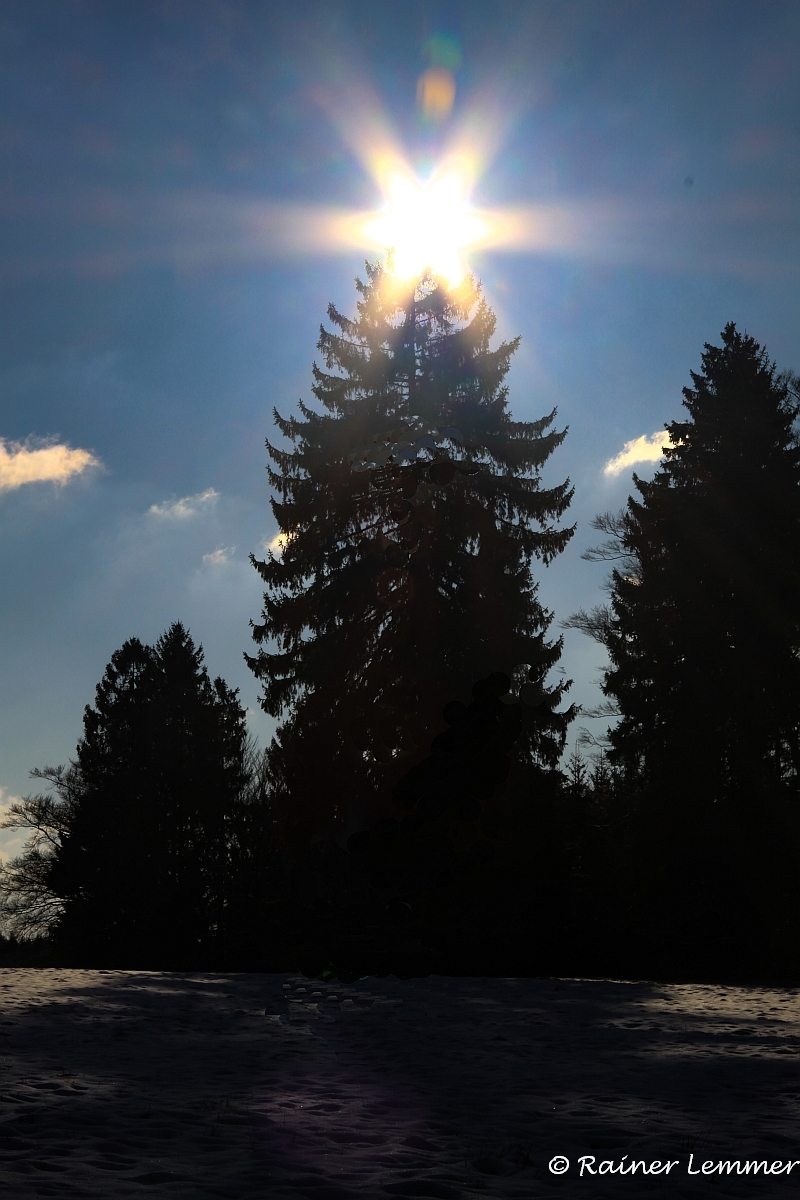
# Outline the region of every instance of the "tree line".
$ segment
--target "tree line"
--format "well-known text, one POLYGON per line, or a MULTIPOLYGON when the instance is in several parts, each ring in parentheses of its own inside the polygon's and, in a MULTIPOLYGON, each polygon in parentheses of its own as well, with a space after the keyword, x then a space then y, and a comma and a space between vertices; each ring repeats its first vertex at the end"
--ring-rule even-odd
POLYGON ((429 275, 403 285, 388 267, 368 265, 353 320, 329 307, 332 330, 321 328, 311 404, 288 417, 273 413, 282 444, 267 444, 281 551, 255 563, 267 590, 249 664, 262 686, 262 706, 280 723, 263 753, 248 738, 241 700, 221 679, 211 681, 188 631, 176 623, 151 648, 132 638, 114 656, 84 717, 84 734, 71 765, 32 773, 46 787, 14 807, 5 824, 30 830, 27 848, 3 870, 0 892, 7 929, 18 939, 39 939, 57 959, 87 965, 301 969, 309 973, 595 973, 680 978, 793 979, 800 978, 798 864, 800 845, 800 403, 794 375, 779 372, 763 347, 729 323, 684 390, 685 419, 670 423, 663 463, 618 513, 599 514, 593 526, 605 539, 584 557, 609 561, 608 603, 561 619, 595 638, 609 653, 602 684, 611 725, 606 743, 562 757, 576 711, 558 667, 563 643, 537 593, 534 565, 552 562, 576 531, 563 523, 573 494, 569 481, 545 487, 540 472, 565 437, 553 411, 532 422, 512 419, 506 377, 519 339, 492 346, 496 320, 473 278, 451 291, 429 275))

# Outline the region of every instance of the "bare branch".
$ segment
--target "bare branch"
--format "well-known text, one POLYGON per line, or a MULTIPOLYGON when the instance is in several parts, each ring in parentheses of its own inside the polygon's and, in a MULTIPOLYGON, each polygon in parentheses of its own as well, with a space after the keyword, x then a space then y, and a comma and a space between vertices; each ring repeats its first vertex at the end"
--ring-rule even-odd
POLYGON ((566 629, 576 629, 605 645, 613 622, 613 614, 609 605, 598 605, 588 612, 584 609, 580 609, 569 617, 560 623, 560 627, 566 629))
POLYGON ((620 716, 620 711, 618 705, 613 701, 607 700, 592 708, 586 708, 581 710, 581 714, 591 719, 606 718, 614 718, 620 716))
POLYGON ((582 559, 592 562, 607 561, 624 561, 630 559, 631 555, 626 546, 627 522, 625 510, 623 509, 615 513, 608 512, 600 514, 591 521, 591 528, 608 535, 608 540, 595 547, 589 549, 581 555, 582 559))

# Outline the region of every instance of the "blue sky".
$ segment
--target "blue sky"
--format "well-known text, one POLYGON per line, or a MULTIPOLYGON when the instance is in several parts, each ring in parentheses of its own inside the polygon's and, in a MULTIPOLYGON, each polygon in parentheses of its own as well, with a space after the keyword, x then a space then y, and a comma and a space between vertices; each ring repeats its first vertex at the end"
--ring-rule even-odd
MULTIPOLYGON (((472 262, 498 314, 500 334, 523 337, 510 377, 512 410, 524 419, 557 407, 570 435, 547 469, 547 479, 573 478, 577 535, 557 564, 539 571, 542 595, 559 619, 602 598, 603 567, 581 562, 595 512, 621 507, 631 487, 630 469, 608 478, 603 465, 632 440, 654 432, 680 413, 681 391, 703 348, 732 319, 764 343, 781 368, 800 367, 798 192, 800 169, 800 7, 791 2, 548 3, 260 4, 203 0, 125 3, 5 1, 0 18, 0 356, 0 552, 0 797, 27 792, 29 768, 67 761, 81 733, 82 712, 113 651, 130 635, 152 641, 177 618, 202 642, 210 670, 239 688, 262 742, 270 730, 242 656, 260 608, 260 584, 246 557, 275 536, 264 465, 273 404, 286 412, 310 391, 310 369, 328 301, 351 311, 361 251, 283 237, 275 216, 326 206, 355 211, 378 206, 382 197, 355 150, 359 124, 381 119, 414 165, 434 161, 450 135, 482 113, 485 145, 475 204, 560 213, 570 232, 556 244, 475 254, 472 262), (461 49, 453 114, 434 131, 420 123, 414 100, 429 37, 439 34, 461 49)), ((600 649, 569 631, 563 661, 578 701, 596 703, 600 649)))

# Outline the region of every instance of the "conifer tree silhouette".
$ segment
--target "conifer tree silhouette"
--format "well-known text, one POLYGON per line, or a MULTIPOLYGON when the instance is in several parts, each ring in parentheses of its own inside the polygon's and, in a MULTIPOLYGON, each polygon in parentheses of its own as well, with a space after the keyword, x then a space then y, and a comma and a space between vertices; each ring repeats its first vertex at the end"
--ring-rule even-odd
POLYGON ((34 836, 22 856, 4 869, 1 885, 4 913, 23 935, 57 931, 61 944, 84 962, 118 965, 198 965, 222 940, 233 886, 231 855, 237 832, 236 810, 248 782, 246 717, 235 692, 221 679, 210 681, 201 652, 181 623, 174 623, 153 647, 131 638, 115 652, 96 690, 95 704, 84 711, 84 733, 71 766, 32 772, 50 789, 13 807, 5 824, 31 830, 34 836))
MULTIPOLYGON (((538 471, 566 434, 551 429, 555 411, 536 421, 513 421, 504 380, 519 339, 490 348, 496 320, 473 278, 451 292, 428 274, 409 286, 398 281, 389 267, 367 265, 366 282, 358 281, 358 315, 353 321, 329 306, 334 333, 322 328, 319 343, 326 369, 315 365, 313 391, 322 412, 300 403, 300 417, 274 417, 291 449, 268 445, 282 552, 254 563, 266 585, 263 618, 252 630, 261 649, 247 661, 263 685, 262 707, 282 721, 267 756, 275 805, 287 840, 296 852, 315 834, 362 827, 380 812, 379 798, 426 752, 446 702, 469 691, 478 676, 501 669, 521 683, 534 667, 534 685, 560 657, 561 641, 545 641, 551 615, 539 602, 530 563, 535 556, 548 564, 564 547, 574 531, 557 525, 573 494, 568 483, 543 488, 538 471)), ((565 689, 563 684, 548 694, 548 713, 521 751, 532 761, 554 767, 564 742, 565 718, 553 711, 565 689)))
POLYGON ((665 461, 650 482, 633 477, 641 499, 630 498, 623 514, 599 517, 594 527, 611 535, 608 542, 590 556, 622 559, 611 574, 611 606, 576 615, 570 622, 601 639, 612 661, 605 675, 604 692, 618 704, 621 720, 611 731, 611 759, 650 777, 679 774, 691 779, 712 799, 753 794, 753 790, 790 781, 796 789, 800 775, 800 450, 797 426, 800 404, 791 377, 778 375, 764 348, 730 322, 723 331, 721 348, 706 344, 700 373, 691 372, 694 387, 683 389, 688 419, 669 423, 665 461))
POLYGON ((722 346, 705 345, 701 370, 683 390, 687 419, 670 423, 664 461, 650 482, 633 477, 639 495, 621 513, 600 515, 593 525, 609 539, 585 557, 618 561, 610 576, 610 605, 578 613, 567 622, 600 640, 610 655, 602 689, 618 709, 619 723, 610 730, 609 760, 616 768, 617 788, 634 785, 640 801, 634 824, 635 870, 673 945, 674 962, 685 961, 685 946, 696 941, 695 966, 711 967, 711 944, 729 972, 734 964, 784 961, 794 938, 785 937, 789 912, 797 912, 796 857, 798 842, 797 802, 800 783, 800 404, 793 375, 779 375, 764 348, 729 322, 722 334, 722 346))

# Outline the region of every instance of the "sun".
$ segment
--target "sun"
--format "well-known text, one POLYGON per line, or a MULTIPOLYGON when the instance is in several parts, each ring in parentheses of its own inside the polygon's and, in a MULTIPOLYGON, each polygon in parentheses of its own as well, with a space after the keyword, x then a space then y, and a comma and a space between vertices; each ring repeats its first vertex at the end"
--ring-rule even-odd
POLYGON ((484 222, 469 206, 464 182, 456 172, 433 178, 428 184, 421 183, 412 176, 396 175, 389 181, 387 188, 388 197, 385 209, 369 223, 366 233, 377 245, 393 251, 394 271, 403 280, 415 278, 428 269, 452 287, 458 285, 467 270, 463 251, 481 241, 485 233, 484 222))

